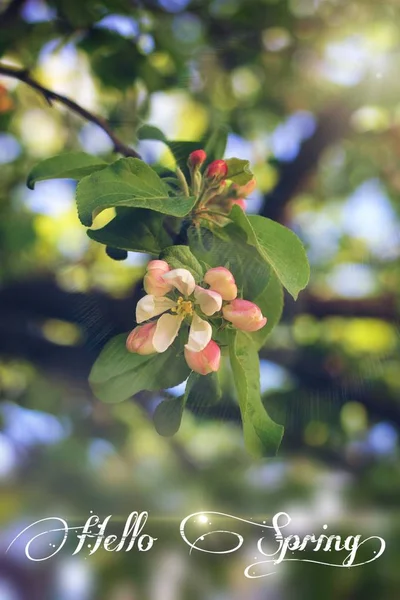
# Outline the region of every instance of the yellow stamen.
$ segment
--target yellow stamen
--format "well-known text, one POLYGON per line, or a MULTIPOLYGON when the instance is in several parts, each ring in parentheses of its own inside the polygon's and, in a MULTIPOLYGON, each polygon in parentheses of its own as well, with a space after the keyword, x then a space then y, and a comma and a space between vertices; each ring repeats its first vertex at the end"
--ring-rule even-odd
POLYGON ((192 302, 188 300, 183 300, 185 299, 181 296, 180 296, 177 301, 176 307, 172 309, 172 312, 184 317, 193 315, 193 304, 192 302))

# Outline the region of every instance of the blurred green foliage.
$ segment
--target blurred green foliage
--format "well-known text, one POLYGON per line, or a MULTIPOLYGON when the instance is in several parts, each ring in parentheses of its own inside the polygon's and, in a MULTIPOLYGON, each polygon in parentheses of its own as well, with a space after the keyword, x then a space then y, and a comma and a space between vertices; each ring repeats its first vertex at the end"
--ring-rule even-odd
MULTIPOLYGON (((160 398, 146 393, 116 407, 95 402, 86 385, 87 371, 106 340, 129 325, 144 264, 133 255, 126 261, 114 262, 100 245, 85 236, 74 207, 74 186, 68 181, 38 182, 34 191, 25 188, 26 174, 40 160, 62 151, 85 151, 109 161, 113 147, 98 129, 59 106, 49 107, 43 97, 21 83, 1 77, 0 116, 0 309, 1 485, 0 516, 4 540, 22 524, 54 513, 82 524, 91 510, 124 518, 133 509, 150 511, 149 531, 161 540, 151 556, 101 554, 68 567, 66 555, 37 569, 4 555, 0 560, 0 582, 9 581, 22 599, 111 600, 203 598, 366 599, 392 600, 398 596, 399 406, 399 156, 400 152, 399 7, 397 2, 306 0, 182 0, 36 1, 1 3, 0 62, 28 68, 41 83, 107 118, 120 138, 162 169, 172 168, 172 156, 163 143, 136 139, 136 130, 145 123, 161 128, 169 138, 195 142, 221 124, 228 128, 228 154, 250 160, 262 192, 248 206, 293 228, 305 242, 311 263, 311 285, 295 305, 287 296, 283 319, 261 351, 263 399, 273 419, 286 425, 287 436, 278 460, 253 462, 243 449, 230 372, 223 371, 222 398, 216 406, 190 406, 177 437, 170 441, 154 433, 150 416, 160 398), (250 583, 241 575, 248 558, 240 554, 225 558, 189 554, 178 535, 179 520, 191 512, 208 509, 257 518, 285 509, 312 531, 326 523, 345 532, 383 535, 389 544, 383 557, 368 567, 336 571, 296 562, 276 576, 250 583), (87 581, 67 597, 66 572, 70 581, 87 581)), ((98 228, 113 217, 105 211, 94 223, 98 228)))

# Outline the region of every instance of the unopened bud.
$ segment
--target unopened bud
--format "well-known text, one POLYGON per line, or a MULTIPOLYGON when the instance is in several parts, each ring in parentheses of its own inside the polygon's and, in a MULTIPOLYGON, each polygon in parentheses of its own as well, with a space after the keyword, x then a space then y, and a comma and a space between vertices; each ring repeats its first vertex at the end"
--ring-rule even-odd
POLYGON ((261 310, 257 305, 249 301, 241 299, 236 299, 223 307, 223 315, 226 320, 231 322, 234 327, 243 331, 254 332, 264 327, 267 321, 266 317, 263 317, 261 310))
POLYGON ((204 280, 210 287, 210 289, 220 294, 223 300, 228 301, 234 300, 237 295, 237 287, 232 273, 226 267, 216 267, 208 270, 204 276, 204 280))
POLYGON ((244 199, 234 199, 236 200, 232 200, 231 209, 234 205, 238 205, 244 212, 247 206, 247 201, 244 199))
POLYGON ((163 275, 170 271, 170 267, 166 261, 158 260, 153 260, 148 263, 147 267, 147 271, 144 277, 144 288, 147 294, 150 294, 157 297, 163 296, 171 290, 172 286, 163 279, 163 275))
POLYGON ((248 183, 243 186, 239 187, 238 191, 240 194, 240 196, 244 197, 244 198, 248 196, 253 192, 256 187, 257 183, 255 178, 252 178, 248 183))
POLYGON ((126 343, 126 347, 129 352, 144 355, 149 355, 157 352, 153 345, 153 339, 157 324, 157 322, 151 322, 153 323, 148 323, 138 326, 132 330, 127 339, 126 343))
POLYGON ((205 178, 210 181, 215 182, 219 182, 226 178, 228 171, 228 167, 227 163, 223 160, 216 160, 209 164, 205 172, 205 178))
POLYGON ((200 168, 206 160, 207 156, 205 151, 201 149, 194 151, 189 155, 188 162, 188 166, 192 168, 200 168))
POLYGON ((220 366, 221 351, 218 345, 215 341, 211 340, 208 344, 202 351, 196 352, 190 351, 185 346, 184 353, 185 359, 190 369, 202 375, 206 375, 212 372, 218 371, 220 366))

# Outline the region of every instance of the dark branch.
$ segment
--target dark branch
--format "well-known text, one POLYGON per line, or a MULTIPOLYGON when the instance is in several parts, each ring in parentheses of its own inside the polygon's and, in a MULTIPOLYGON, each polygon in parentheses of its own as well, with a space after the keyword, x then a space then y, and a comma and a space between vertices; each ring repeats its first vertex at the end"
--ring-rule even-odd
POLYGON ((303 187, 309 177, 315 169, 325 149, 344 137, 349 128, 349 122, 352 109, 348 106, 336 104, 327 108, 319 115, 317 127, 313 135, 302 144, 299 154, 293 161, 281 164, 279 177, 276 187, 265 198, 265 202, 262 214, 267 217, 283 223, 286 205, 303 187))
POLYGON ((95 124, 103 130, 113 142, 115 151, 127 157, 141 158, 139 154, 132 148, 124 143, 119 139, 111 128, 108 122, 103 118, 92 113, 79 105, 68 97, 59 94, 43 86, 30 76, 29 71, 25 69, 20 69, 0 64, 0 75, 2 75, 16 79, 26 84, 40 93, 51 107, 53 101, 59 102, 86 120, 95 124))
POLYGON ((0 29, 4 29, 12 26, 14 22, 18 17, 22 8, 26 1, 27 0, 11 0, 7 7, 0 15, 0 29))

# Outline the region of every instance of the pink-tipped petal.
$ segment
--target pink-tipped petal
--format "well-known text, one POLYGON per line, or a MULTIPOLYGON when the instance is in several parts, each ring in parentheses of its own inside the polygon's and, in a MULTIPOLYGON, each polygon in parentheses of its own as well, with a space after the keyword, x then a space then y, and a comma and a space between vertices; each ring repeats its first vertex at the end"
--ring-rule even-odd
POLYGON ((146 270, 149 272, 150 271, 156 270, 161 271, 165 273, 170 271, 170 268, 167 262, 162 260, 153 260, 148 263, 146 270))
POLYGON ((172 285, 167 282, 162 278, 164 274, 170 271, 170 267, 166 261, 158 260, 153 260, 148 263, 147 267, 147 271, 144 277, 144 288, 147 294, 153 295, 159 297, 163 296, 172 290, 172 285))
POLYGON ((207 290, 199 286, 196 286, 194 293, 195 298, 201 309, 204 314, 208 316, 212 316, 217 312, 221 310, 222 304, 222 299, 221 295, 216 292, 211 290, 207 290))
POLYGON ((237 288, 234 277, 230 271, 224 267, 215 267, 207 271, 204 277, 204 281, 210 286, 211 290, 217 292, 221 296, 223 300, 228 301, 234 300, 237 296, 237 288))
POLYGON ((196 284, 193 275, 187 269, 181 268, 177 268, 179 269, 174 269, 163 275, 163 280, 174 287, 185 296, 189 296, 193 293, 196 284))
POLYGON ((249 301, 240 299, 236 299, 223 307, 223 315, 226 320, 232 323, 234 327, 243 331, 254 332, 264 327, 267 321, 267 318, 263 316, 259 307, 255 304, 249 301))
POLYGON ((156 328, 156 323, 154 322, 138 326, 132 330, 127 339, 126 343, 126 347, 129 352, 144 355, 149 355, 157 352, 153 344, 153 339, 156 328))
POLYGON ((190 369, 202 375, 206 375, 212 372, 218 371, 220 366, 221 351, 217 343, 212 340, 211 339, 207 346, 201 352, 192 352, 185 347, 184 354, 186 361, 190 369))
POLYGON ((157 352, 161 353, 167 350, 172 344, 177 336, 184 317, 178 315, 164 314, 158 319, 153 339, 153 345, 157 352))
POLYGON ((142 323, 171 309, 176 306, 176 302, 168 298, 164 297, 157 297, 153 295, 147 295, 142 298, 138 301, 136 308, 136 319, 137 323, 142 323))
POLYGON ((190 327, 188 343, 184 347, 193 352, 199 352, 205 348, 211 339, 212 335, 212 328, 210 324, 206 321, 202 319, 195 313, 193 316, 192 322, 190 327))

